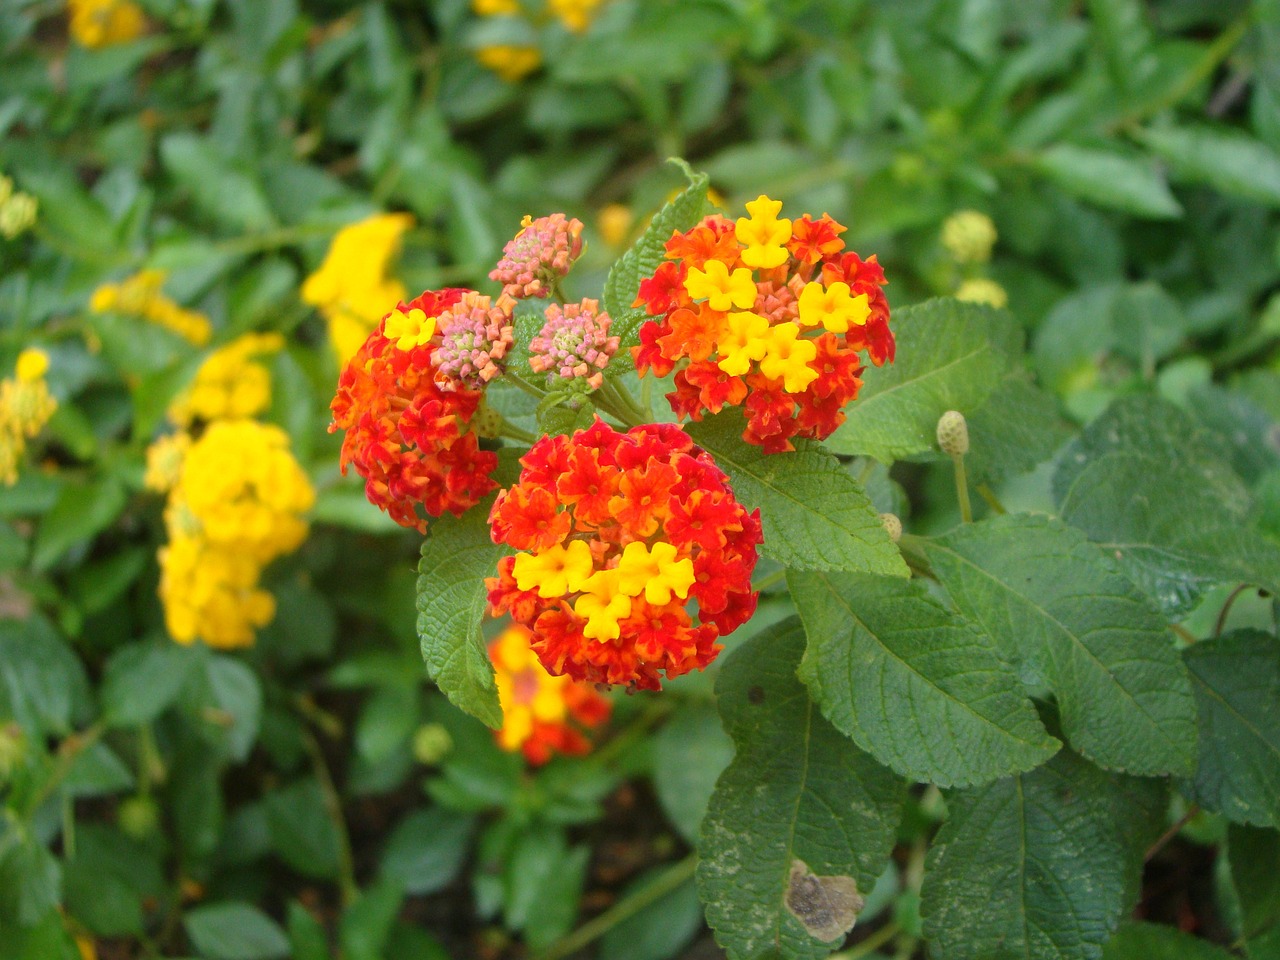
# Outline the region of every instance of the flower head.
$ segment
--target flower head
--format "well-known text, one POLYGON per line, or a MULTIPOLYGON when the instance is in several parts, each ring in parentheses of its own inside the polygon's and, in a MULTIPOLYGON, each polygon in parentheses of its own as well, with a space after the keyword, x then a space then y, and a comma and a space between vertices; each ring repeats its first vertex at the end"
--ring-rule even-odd
POLYGON ((525 216, 521 231, 505 245, 501 258, 489 278, 503 284, 503 293, 515 298, 541 298, 549 295, 553 284, 568 274, 572 265, 581 254, 583 223, 575 218, 568 220, 562 212, 535 219, 525 216))
POLYGON ((267 409, 271 401, 271 386, 269 370, 255 358, 279 351, 284 347, 284 338, 278 333, 251 333, 243 335, 210 354, 200 366, 192 383, 173 400, 168 412, 169 418, 179 426, 189 427, 197 420, 209 422, 225 419, 237 419, 255 416, 267 409))
POLYGON ((992 249, 997 239, 997 231, 991 218, 985 214, 975 210, 963 210, 952 215, 944 222, 942 230, 942 243, 955 261, 962 264, 983 263, 990 259, 992 249))
POLYGON ((978 277, 964 280, 956 291, 955 298, 962 301, 989 305, 998 308, 1005 308, 1008 304, 1008 295, 1006 290, 997 282, 988 278, 978 277))
POLYGON ((620 337, 609 335, 611 320, 608 314, 600 310, 598 301, 587 299, 578 303, 565 305, 551 304, 545 310, 546 322, 539 334, 529 342, 530 366, 536 372, 546 371, 563 379, 583 379, 595 390, 603 383, 603 372, 619 346, 620 337))
MULTIPOLYGON (((502 373, 501 362, 514 341, 512 313, 516 301, 504 294, 496 303, 488 296, 468 290, 458 301, 443 308, 435 321, 437 345, 432 360, 444 389, 454 389, 460 385, 472 390, 482 389, 487 382, 502 373)), ((399 316, 398 310, 390 318, 399 316)))
MULTIPOLYGON (((425 532, 427 517, 438 517, 447 511, 458 515, 476 504, 496 486, 489 476, 497 466, 497 454, 479 449, 479 439, 471 424, 483 395, 462 383, 446 383, 452 389, 444 389, 434 361, 435 340, 403 350, 385 334, 384 324, 378 325, 343 369, 331 408, 334 416, 330 431, 345 430, 340 463, 344 473, 351 464, 366 481, 366 496, 399 523, 425 532)), ((437 338, 443 325, 439 319, 449 308, 461 303, 471 290, 428 291, 397 309, 407 315, 418 309, 426 317, 437 317, 437 338)))
POLYGON ((18 465, 26 448, 26 441, 36 436, 57 410, 57 401, 52 395, 44 378, 49 365, 48 356, 40 349, 26 348, 18 356, 13 376, 0 381, 0 481, 7 485, 16 484, 18 465))
POLYGON ((642 325, 633 355, 640 375, 676 373, 668 400, 677 416, 697 420, 726 406, 743 406, 747 421, 744 438, 772 453, 792 449, 792 437, 826 438, 844 421, 843 407, 858 394, 863 355, 877 366, 893 359, 894 341, 889 328, 889 307, 882 290, 885 278, 874 256, 865 261, 843 247, 844 227, 826 215, 816 220, 806 215, 793 221, 779 217, 781 203, 762 195, 746 205, 749 216, 733 222, 714 214, 684 233, 675 233, 666 244, 666 261, 640 283, 636 306, 643 306, 656 318, 642 325))
POLYGON ((532 630, 532 647, 548 671, 584 681, 657 689, 664 674, 669 678, 706 666, 720 649, 716 640, 744 623, 757 605, 750 581, 762 537, 758 511, 750 514, 734 497, 723 471, 676 426, 668 424, 639 426, 622 434, 599 420, 571 436, 543 436, 522 460, 521 480, 498 496, 490 515, 494 540, 522 551, 499 562, 498 575, 488 581, 491 612, 505 614, 532 630))
POLYGON ((180 306, 161 291, 166 276, 162 270, 146 269, 127 278, 118 284, 103 284, 95 290, 90 301, 90 309, 95 312, 114 312, 139 317, 155 325, 169 330, 196 346, 205 346, 212 338, 212 326, 207 316, 180 306))
POLYGON ((503 725, 496 735, 499 745, 509 751, 521 750, 529 764, 539 765, 548 761, 554 753, 580 756, 589 752, 591 744, 583 732, 607 721, 611 711, 610 703, 590 685, 577 682, 566 676, 553 676, 545 670, 530 646, 531 632, 523 626, 512 625, 490 643, 488 649, 495 671, 495 678, 503 714, 503 725))
POLYGON ((140 36, 146 30, 146 20, 142 9, 130 0, 69 0, 69 30, 72 38, 82 46, 94 49, 127 42, 140 36))

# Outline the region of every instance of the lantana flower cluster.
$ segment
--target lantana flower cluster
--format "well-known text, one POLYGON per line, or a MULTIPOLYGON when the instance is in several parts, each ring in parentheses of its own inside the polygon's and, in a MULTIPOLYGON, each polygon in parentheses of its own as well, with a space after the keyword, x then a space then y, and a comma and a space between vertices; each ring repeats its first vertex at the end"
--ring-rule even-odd
POLYGON ((75 42, 89 49, 96 49, 128 42, 142 35, 146 30, 147 22, 143 9, 131 0, 68 0, 69 34, 75 42))
POLYGON ((0 381, 0 483, 11 486, 17 483, 18 467, 26 448, 27 441, 37 435, 57 409, 57 401, 50 393, 45 377, 49 364, 47 353, 34 348, 27 348, 19 354, 13 375, 0 381))
POLYGON ((732 221, 714 214, 684 233, 674 233, 665 246, 666 260, 641 283, 636 303, 656 317, 642 326, 633 354, 639 373, 665 376, 675 370, 674 391, 667 398, 678 417, 697 420, 728 407, 741 406, 747 419, 743 438, 773 453, 792 449, 793 437, 826 438, 845 420, 843 408, 858 395, 864 355, 877 365, 892 361, 894 354, 884 276, 875 256, 865 260, 843 246, 844 226, 829 217, 780 218, 781 202, 762 195, 746 205, 749 216, 732 221))
POLYGON ((532 634, 523 626, 511 625, 488 645, 503 717, 503 725, 494 735, 504 751, 521 751, 530 765, 544 765, 554 754, 585 755, 592 746, 586 732, 608 721, 611 711, 610 702, 591 685, 577 682, 566 676, 552 676, 542 665, 530 644, 532 634))
POLYGON ((205 314, 182 307, 162 292, 166 275, 163 271, 147 268, 118 283, 103 284, 94 291, 90 301, 90 309, 96 313, 112 312, 138 317, 176 334, 195 346, 202 347, 209 343, 212 336, 212 326, 205 314))
POLYGON ((749 583, 762 538, 758 511, 750 514, 733 496, 724 473, 679 427, 668 424, 641 425, 622 433, 597 419, 592 427, 569 436, 543 436, 522 459, 520 481, 498 496, 489 516, 493 539, 521 551, 498 562, 498 575, 488 581, 491 613, 510 616, 533 631, 532 647, 549 671, 585 681, 658 690, 662 675, 672 678, 707 665, 720 649, 717 640, 749 619, 758 600, 749 583))

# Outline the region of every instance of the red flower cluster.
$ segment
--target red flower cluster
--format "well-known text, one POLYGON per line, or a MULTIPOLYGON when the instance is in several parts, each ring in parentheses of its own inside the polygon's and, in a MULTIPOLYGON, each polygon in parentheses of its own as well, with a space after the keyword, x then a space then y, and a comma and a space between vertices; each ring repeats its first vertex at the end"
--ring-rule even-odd
POLYGON ((429 340, 435 317, 472 291, 449 289, 428 291, 384 317, 343 370, 332 406, 334 418, 329 431, 346 430, 341 453, 342 472, 351 463, 366 481, 366 496, 399 523, 425 533, 426 521, 419 508, 432 518, 448 511, 458 515, 476 504, 498 485, 488 477, 498 464, 496 453, 479 450, 477 434, 468 427, 482 400, 482 392, 457 388, 442 391, 433 366, 434 344, 429 340), (387 334, 387 323, 394 318, 401 327, 411 319, 422 336, 387 334))
POLYGON ((772 453, 792 449, 791 437, 826 438, 845 420, 842 408, 858 394, 863 351, 877 367, 894 358, 894 338, 889 329, 889 306, 882 290, 886 278, 874 255, 865 261, 845 248, 839 236, 846 228, 826 215, 821 218, 778 219, 781 203, 762 196, 746 205, 750 216, 734 222, 714 214, 683 234, 675 232, 666 245, 666 262, 640 284, 637 303, 656 317, 640 328, 640 345, 632 348, 638 371, 663 376, 675 370, 674 391, 667 396, 678 417, 698 420, 727 406, 743 406, 747 421, 744 438, 772 453))
POLYGON ((520 482, 499 495, 490 516, 493 539, 523 552, 500 560, 497 577, 487 580, 491 613, 506 614, 533 630, 532 648, 550 673, 587 681, 658 690, 662 673, 671 678, 708 665, 719 651, 718 636, 732 632, 752 615, 758 600, 749 583, 762 539, 759 512, 749 513, 734 497, 723 471, 679 428, 670 424, 642 425, 622 434, 598 419, 591 427, 569 436, 543 436, 522 459, 520 482), (699 625, 685 607, 695 600, 699 625))

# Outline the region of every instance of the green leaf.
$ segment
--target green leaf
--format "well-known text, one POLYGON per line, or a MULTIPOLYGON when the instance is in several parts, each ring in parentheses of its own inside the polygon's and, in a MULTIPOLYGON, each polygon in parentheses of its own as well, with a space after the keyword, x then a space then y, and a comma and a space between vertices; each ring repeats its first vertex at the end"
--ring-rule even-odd
POLYGON ((475 823, 473 816, 435 807, 412 812, 400 822, 391 835, 381 859, 382 874, 399 882, 407 894, 418 895, 430 894, 445 888, 457 877, 468 852, 475 823))
POLYGON ((737 411, 728 411, 687 427, 691 437, 711 454, 717 464, 728 474, 735 496, 749 509, 760 508, 764 540, 760 553, 785 565, 801 569, 838 569, 906 576, 907 568, 865 492, 833 456, 816 443, 797 440, 795 452, 769 454, 741 439, 743 421, 737 411))
POLYGON ((304 779, 284 788, 268 793, 265 798, 265 811, 273 848, 290 867, 307 876, 322 879, 334 879, 338 874, 341 839, 327 809, 325 795, 315 779, 304 779))
POLYGON ((708 180, 707 174, 690 175, 690 185, 661 209, 654 217, 644 232, 627 252, 623 254, 610 270, 604 286, 603 305, 611 317, 620 318, 630 312, 642 279, 652 275, 664 259, 665 245, 674 232, 684 232, 698 223, 706 213, 708 180))
POLYGON ((869 367, 863 374, 863 385, 856 400, 846 409, 847 420, 829 438, 826 445, 836 453, 868 455, 886 463, 936 448, 936 424, 946 410, 957 410, 967 415, 977 410, 996 389, 1022 348, 1020 333, 1008 312, 950 299, 937 299, 895 311, 893 323, 898 360, 882 367, 869 367))
POLYGON ((1194 644, 1183 651, 1199 710, 1199 757, 1190 793, 1204 806, 1234 821, 1280 828, 1280 686, 1280 643, 1273 636, 1256 631, 1241 631, 1194 644))
POLYGON ((925 938, 931 942, 931 955, 946 960, 1088 960, 1100 958, 1103 944, 1138 892, 1143 852, 1152 823, 1163 824, 1165 792, 1158 782, 1107 774, 1064 748, 1048 765, 977 789, 947 793, 948 820, 938 834, 928 856, 921 895, 925 938))
POLYGON ((1130 90, 1153 69, 1155 57, 1152 51, 1152 33, 1145 20, 1144 5, 1137 0, 1087 0, 1086 5, 1095 36, 1099 39, 1109 75, 1121 90, 1130 90))
POLYGON ((0 820, 0 918, 17 926, 32 926, 57 907, 61 898, 62 873, 59 863, 41 840, 32 834, 27 826, 18 822, 11 813, 0 820))
POLYGON ((248 756, 257 738, 263 703, 261 684, 253 670, 238 660, 226 655, 214 655, 205 663, 205 675, 209 688, 212 705, 228 719, 222 729, 228 757, 235 762, 243 762, 248 756))
POLYGON ((165 879, 156 853, 144 844, 133 840, 118 830, 98 824, 77 824, 74 855, 68 857, 65 867, 66 904, 68 912, 99 936, 118 936, 143 933, 143 904, 146 899, 164 897, 165 879))
POLYGON ((1248 941, 1271 933, 1280 932, 1280 833, 1270 830, 1232 824, 1228 831, 1228 857, 1232 882, 1241 910, 1241 936, 1248 941))
POLYGON ((839 938, 856 918, 856 910, 842 909, 823 919, 808 908, 802 895, 815 877, 836 880, 866 893, 880 874, 893 845, 904 796, 904 783, 849 741, 824 718, 794 674, 805 647, 805 634, 798 620, 791 619, 759 633, 736 649, 724 665, 716 686, 724 724, 736 744, 736 756, 718 782, 702 827, 697 880, 709 924, 732 960, 784 956, 796 959, 825 957, 839 938), (792 878, 797 861, 812 872, 792 878))
POLYGON ((221 153, 212 140, 184 132, 169 134, 160 141, 160 156, 167 172, 191 195, 198 207, 219 223, 243 232, 263 231, 274 227, 277 223, 263 189, 256 176, 221 153))
POLYGON ((1234 955, 1220 947, 1174 928, 1151 923, 1129 922, 1123 925, 1106 945, 1102 955, 1105 960, 1230 960, 1234 955))
POLYGON ((1105 768, 1145 775, 1189 772, 1193 767, 1194 706, 1189 683, 1165 623, 1139 591, 1080 532, 1049 518, 1021 514, 998 517, 961 527, 924 547, 934 571, 966 618, 982 626, 1033 687, 1048 685, 1057 696, 1064 733, 1077 751, 1105 768))
POLYGON ((350 905, 344 913, 340 924, 339 937, 341 945, 341 955, 348 960, 382 960, 384 946, 398 914, 404 897, 404 891, 398 883, 384 879, 362 891, 360 898, 350 905))
POLYGON ((1033 768, 1052 757, 1060 745, 1046 733, 1012 668, 1003 660, 991 640, 931 598, 921 583, 901 579, 849 574, 791 573, 787 579, 810 640, 799 673, 828 720, 865 750, 909 779, 951 786, 980 783, 1033 768))
POLYGON ((197 654, 192 648, 182 647, 166 640, 134 644, 118 649, 108 661, 105 669, 101 695, 104 717, 108 724, 115 726, 134 726, 151 722, 177 700, 197 662, 197 654))
MULTIPOLYGON (((653 900, 609 930, 600 941, 598 960, 667 960, 678 956, 702 927, 703 914, 695 883, 689 878, 657 899, 653 900)), ((659 884, 669 885, 671 876, 681 868, 677 866, 649 870, 622 891, 619 903, 626 903, 633 897, 651 898, 650 892, 659 884)))
POLYGON ((1135 136, 1169 164, 1175 178, 1207 185, 1228 195, 1273 208, 1280 208, 1280 154, 1261 142, 1240 133, 1206 127, 1141 130, 1135 136))
POLYGON ((1069 437, 1069 428, 1059 413, 1058 402, 1054 396, 1034 385, 1025 373, 1009 373, 1002 379, 986 402, 967 418, 971 449, 966 457, 966 469, 973 482, 997 483, 1007 477, 1027 473, 1049 458, 1069 437))
POLYGON ((284 933, 276 923, 258 909, 245 903, 225 902, 200 906, 186 913, 182 921, 194 948, 206 960, 260 960, 287 956, 290 950, 289 943, 284 933))
POLYGON ((70 733, 77 704, 88 700, 88 681, 80 660, 50 623, 41 614, 32 614, 23 620, 0 620, 0 718, 14 720, 33 735, 70 733))
POLYGON ((733 744, 724 731, 714 706, 708 703, 692 703, 681 708, 653 738, 653 785, 663 811, 682 838, 691 844, 696 843, 698 832, 717 779, 733 757, 733 744))
POLYGON ((1058 144, 1044 151, 1033 162, 1034 168, 1067 193, 1100 206, 1117 210, 1147 219, 1175 219, 1181 217, 1183 210, 1153 165, 1149 162, 1116 152, 1064 144, 1058 144))
POLYGON ((1280 548, 1251 528, 1248 491, 1230 468, 1230 448, 1171 404, 1149 397, 1131 397, 1113 403, 1062 456, 1053 486, 1064 520, 1082 529, 1116 559, 1123 572, 1155 599, 1167 617, 1188 613, 1206 587, 1218 583, 1252 583, 1280 593, 1280 548))
POLYGON ((57 502, 41 521, 32 556, 32 568, 37 572, 45 572, 77 544, 88 541, 116 520, 125 506, 127 498, 123 486, 112 478, 88 483, 69 483, 61 489, 57 502))
POLYGON ((512 552, 508 547, 491 542, 487 520, 492 497, 472 508, 460 518, 446 516, 434 521, 423 547, 417 587, 418 633, 428 674, 455 705, 497 730, 503 721, 493 672, 480 627, 488 604, 484 578, 496 575, 497 561, 512 552))

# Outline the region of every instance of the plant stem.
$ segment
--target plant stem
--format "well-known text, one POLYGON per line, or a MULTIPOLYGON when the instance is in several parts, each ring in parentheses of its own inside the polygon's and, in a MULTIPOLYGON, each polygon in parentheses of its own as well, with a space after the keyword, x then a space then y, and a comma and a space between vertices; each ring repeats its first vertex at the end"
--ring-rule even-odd
POLYGON ((987 484, 978 484, 977 491, 982 498, 994 512, 1000 515, 1006 515, 1008 512, 997 496, 987 484))
POLYGON ((761 593, 778 583, 784 581, 787 573, 786 568, 775 572, 761 579, 759 582, 752 585, 752 590, 757 593, 761 593))
POLYGON ((499 429, 499 435, 500 437, 531 445, 539 439, 539 437, 513 424, 504 418, 499 429))
POLYGON ((520 377, 510 373, 506 373, 501 376, 503 380, 512 384, 523 391, 540 400, 546 396, 546 392, 531 384, 520 377))
POLYGON ((972 512, 963 455, 957 454, 952 456, 953 461, 957 496, 962 522, 967 524, 972 522, 972 512))
POLYGON ((350 906, 358 898, 359 890, 355 880, 352 848, 342 809, 342 804, 319 743, 311 730, 304 727, 301 734, 304 747, 312 762, 313 770, 322 793, 326 813, 334 826, 338 839, 339 886, 343 905, 350 906))
POLYGON ((535 955, 535 960, 561 960, 586 947, 613 928, 674 891, 694 876, 697 864, 697 854, 691 854, 656 878, 652 884, 619 902, 554 943, 543 952, 535 955))
POLYGON ((1198 814, 1201 808, 1198 804, 1192 804, 1180 819, 1176 822, 1149 847, 1144 856, 1144 863, 1148 862, 1176 836, 1186 824, 1198 814))
POLYGON ((1226 600, 1216 620, 1213 634, 1214 638, 1220 636, 1224 628, 1228 616, 1235 601, 1240 594, 1249 588, 1250 584, 1242 584, 1233 590, 1226 600))
POLYGON ((832 960, 857 960, 874 952, 880 947, 895 939, 901 932, 901 927, 897 922, 891 921, 886 924, 855 945, 849 950, 836 955, 832 960))
POLYGON ((59 746, 54 768, 49 777, 27 805, 25 816, 30 819, 58 788, 69 773, 77 757, 86 749, 99 740, 106 729, 100 724, 95 724, 78 733, 74 733, 66 737, 59 746))
POLYGON ((1185 628, 1178 624, 1169 624, 1169 629, 1189 644, 1193 644, 1198 642, 1198 638, 1185 628))

